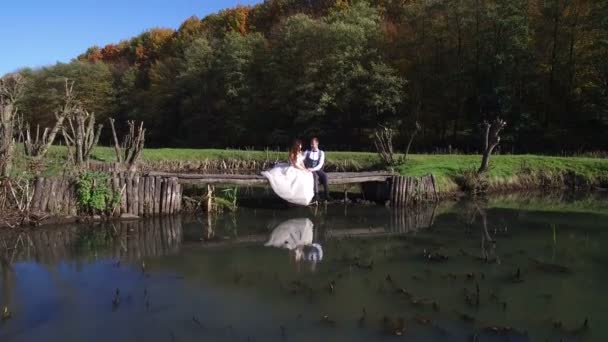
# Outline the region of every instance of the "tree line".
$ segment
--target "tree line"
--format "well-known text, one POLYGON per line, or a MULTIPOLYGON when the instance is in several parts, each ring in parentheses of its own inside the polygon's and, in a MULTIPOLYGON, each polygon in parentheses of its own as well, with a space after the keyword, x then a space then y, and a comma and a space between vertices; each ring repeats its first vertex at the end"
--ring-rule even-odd
MULTIPOLYGON (((422 151, 453 149, 471 153, 482 148, 482 123, 498 116, 507 121, 500 148, 509 153, 552 153, 603 150, 608 149, 608 45, 608 0, 267 0, 255 6, 240 6, 201 18, 190 17, 177 30, 156 28, 116 44, 91 48, 69 63, 18 71, 27 81, 20 109, 28 122, 46 127, 53 126, 55 109, 61 106, 65 77, 74 81, 75 91, 87 111, 94 112, 100 122, 114 116, 118 122, 146 121, 147 146, 196 147, 284 147, 295 137, 319 136, 327 149, 373 150, 372 136, 378 127, 390 127, 396 130, 395 147, 398 151, 411 143, 410 134, 417 133, 414 150, 422 151)), ((101 142, 111 144, 112 136, 103 132, 101 142)))

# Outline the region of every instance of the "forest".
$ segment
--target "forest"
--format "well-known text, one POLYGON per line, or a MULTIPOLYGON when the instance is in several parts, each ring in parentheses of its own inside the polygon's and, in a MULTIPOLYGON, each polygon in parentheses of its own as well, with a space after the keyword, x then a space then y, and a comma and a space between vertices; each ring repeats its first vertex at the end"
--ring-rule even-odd
MULTIPOLYGON (((28 82, 20 109, 29 125, 52 126, 55 109, 60 106, 66 77, 74 81, 74 90, 85 108, 103 122, 112 117, 123 123, 127 120, 145 121, 147 132, 147 147, 235 148, 285 148, 293 138, 319 136, 326 150, 372 150, 371 136, 377 127, 392 127, 399 133, 394 144, 402 150, 419 124, 420 131, 411 150, 419 152, 478 152, 481 147, 481 122, 498 116, 507 122, 500 147, 500 153, 574 154, 608 149, 608 13, 608 0, 266 0, 254 6, 240 6, 201 18, 187 18, 178 29, 153 28, 133 38, 102 47, 93 46, 69 62, 36 69, 18 70, 28 82)), ((100 143, 109 144, 112 137, 104 130, 100 143)))

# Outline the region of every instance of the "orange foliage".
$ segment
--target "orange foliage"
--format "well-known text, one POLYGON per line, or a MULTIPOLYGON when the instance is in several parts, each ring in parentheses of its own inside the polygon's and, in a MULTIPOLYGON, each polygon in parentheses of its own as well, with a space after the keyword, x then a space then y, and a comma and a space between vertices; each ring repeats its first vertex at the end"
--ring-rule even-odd
POLYGON ((120 48, 117 45, 113 44, 109 44, 102 48, 100 52, 104 61, 110 61, 115 59, 120 56, 121 52, 120 48))
POLYGON ((165 47, 172 39, 175 32, 173 29, 163 28, 154 28, 149 31, 149 48, 154 51, 158 51, 165 47))
POLYGON ((204 30, 204 26, 200 19, 196 16, 192 16, 183 22, 178 30, 178 33, 183 36, 191 37, 200 35, 204 30))
POLYGON ((229 29, 233 30, 239 33, 245 35, 248 31, 248 21, 250 13, 252 8, 249 6, 244 6, 240 5, 235 8, 223 11, 221 13, 229 29))
POLYGON ((94 46, 90 48, 85 53, 79 56, 78 55, 78 60, 83 61, 87 61, 92 63, 97 62, 103 60, 103 55, 100 48, 96 46, 94 46))

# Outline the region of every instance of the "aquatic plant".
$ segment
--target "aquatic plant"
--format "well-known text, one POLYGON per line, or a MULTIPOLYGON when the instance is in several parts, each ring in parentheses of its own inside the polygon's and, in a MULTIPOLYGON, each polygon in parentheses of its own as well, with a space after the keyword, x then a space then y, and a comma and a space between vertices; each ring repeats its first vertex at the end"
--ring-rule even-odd
POLYGON ((78 177, 76 181, 77 188, 76 186, 77 201, 81 211, 90 214, 110 214, 118 204, 120 201, 120 193, 115 193, 109 185, 109 174, 96 172, 83 172, 78 177))

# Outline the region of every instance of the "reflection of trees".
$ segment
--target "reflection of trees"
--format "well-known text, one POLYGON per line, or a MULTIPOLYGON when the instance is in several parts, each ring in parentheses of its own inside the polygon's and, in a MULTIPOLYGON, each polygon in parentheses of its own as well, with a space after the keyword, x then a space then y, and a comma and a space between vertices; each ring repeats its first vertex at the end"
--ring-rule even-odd
POLYGON ((6 251, 10 252, 9 263, 20 260, 35 260, 42 263, 50 264, 67 258, 104 256, 125 259, 137 259, 150 256, 160 256, 177 252, 181 246, 182 236, 181 218, 176 216, 133 221, 102 223, 87 227, 80 225, 66 225, 58 227, 51 227, 18 233, 9 231, 0 233, 0 246, 6 251))
POLYGON ((478 217, 480 218, 481 244, 481 258, 489 262, 493 262, 500 263, 500 259, 496 252, 497 241, 492 237, 488 229, 488 217, 486 208, 488 203, 480 200, 471 200, 473 201, 468 201, 463 204, 463 209, 461 213, 467 226, 467 231, 472 233, 472 230, 478 217))

